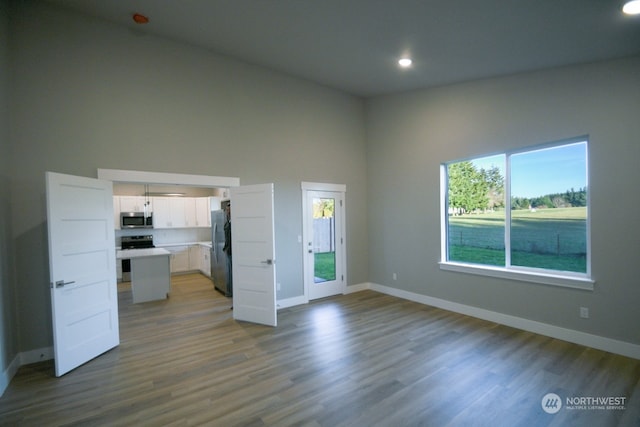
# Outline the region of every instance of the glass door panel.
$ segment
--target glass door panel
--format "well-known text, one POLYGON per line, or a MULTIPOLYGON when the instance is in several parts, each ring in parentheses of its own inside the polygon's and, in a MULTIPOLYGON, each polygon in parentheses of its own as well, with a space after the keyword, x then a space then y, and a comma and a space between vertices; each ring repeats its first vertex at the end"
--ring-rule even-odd
POLYGON ((313 233, 314 275, 314 283, 320 283, 330 281, 336 280, 336 260, 335 217, 334 213, 335 209, 335 198, 313 198, 313 233))

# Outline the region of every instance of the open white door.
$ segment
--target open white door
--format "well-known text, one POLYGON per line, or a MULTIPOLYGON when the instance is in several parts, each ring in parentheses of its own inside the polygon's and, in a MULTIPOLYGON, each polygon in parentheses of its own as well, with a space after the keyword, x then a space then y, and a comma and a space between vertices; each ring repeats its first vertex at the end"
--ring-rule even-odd
POLYGON ((231 206, 232 240, 233 314, 234 319, 273 326, 277 324, 275 269, 275 245, 274 234, 273 183, 247 186, 234 187, 230 189, 231 206))
POLYGON ((119 336, 112 185, 110 181, 46 172, 46 183, 49 253, 55 366, 56 376, 60 376, 90 360, 119 344, 119 336))

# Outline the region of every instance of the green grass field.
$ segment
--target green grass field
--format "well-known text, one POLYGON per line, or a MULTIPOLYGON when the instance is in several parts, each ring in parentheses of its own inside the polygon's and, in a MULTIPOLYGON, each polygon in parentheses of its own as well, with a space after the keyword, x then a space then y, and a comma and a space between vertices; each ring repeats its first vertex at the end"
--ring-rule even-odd
MULTIPOLYGON (((512 265, 552 269, 565 271, 586 272, 586 207, 572 208, 542 209, 537 211, 521 210, 512 211, 511 239, 512 257, 511 261, 512 265)), ((471 214, 449 217, 449 260, 500 266, 505 266, 504 243, 504 211, 484 214, 471 214)))
POLYGON ((335 280, 336 276, 335 263, 335 252, 328 252, 324 253, 314 253, 314 275, 316 282, 328 281, 335 280))

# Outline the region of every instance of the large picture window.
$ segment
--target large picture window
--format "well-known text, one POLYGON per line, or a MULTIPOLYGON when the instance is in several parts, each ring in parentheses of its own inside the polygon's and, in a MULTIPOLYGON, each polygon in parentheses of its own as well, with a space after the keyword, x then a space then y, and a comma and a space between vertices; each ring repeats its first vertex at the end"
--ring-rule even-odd
POLYGON ((516 151, 446 163, 442 167, 443 230, 442 265, 481 269, 482 274, 489 272, 511 272, 523 274, 526 280, 538 281, 535 277, 543 277, 542 282, 549 283, 549 278, 564 278, 590 281, 588 201, 587 139, 581 138, 516 151))

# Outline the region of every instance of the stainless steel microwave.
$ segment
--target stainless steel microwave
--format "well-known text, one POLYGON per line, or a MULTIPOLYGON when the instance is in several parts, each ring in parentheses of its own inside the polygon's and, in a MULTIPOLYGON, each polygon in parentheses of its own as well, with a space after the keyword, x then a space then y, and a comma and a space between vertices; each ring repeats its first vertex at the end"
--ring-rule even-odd
POLYGON ((121 212, 120 217, 120 226, 122 229, 141 228, 153 228, 152 215, 146 216, 144 212, 121 212))

